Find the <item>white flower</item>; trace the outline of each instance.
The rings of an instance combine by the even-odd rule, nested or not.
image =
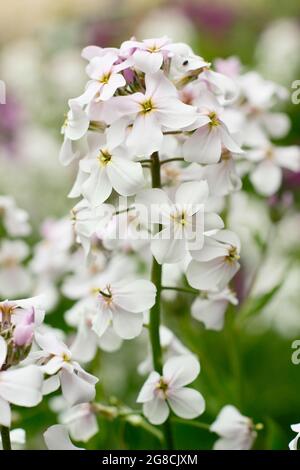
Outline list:
[[[191,310],[192,317],[199,321],[200,321],[204,324],[206,329],[209,329],[219,331],[223,328],[224,324],[224,318],[227,307],[229,302],[234,305],[238,304],[237,298],[234,294],[229,288],[225,288],[222,292],[212,292],[202,293],[202,295],[196,298],[192,305]]]
[[[207,165],[202,169],[202,178],[207,180],[209,187],[209,193],[216,196],[224,196],[233,192],[241,190],[242,184],[241,179],[236,170],[234,160],[231,154],[227,151],[223,151],[222,153],[220,162],[215,164]]]
[[[43,375],[39,368],[33,365],[26,366],[18,369],[14,369],[5,371],[1,371],[2,366],[5,364],[7,353],[7,347],[6,342],[0,335],[0,424],[9,428],[11,424],[11,416],[10,403],[16,405],[27,407],[36,406],[42,399],[42,394],[41,392],[43,380]]]
[[[135,40],[131,40],[123,42],[120,49],[121,55],[130,56],[131,54],[133,65],[143,72],[146,73],[156,73],[161,67],[164,60],[171,56],[170,51],[170,45],[171,41],[168,37],[164,36],[160,38],[145,39],[141,42]]]
[[[181,342],[175,335],[172,331],[163,325],[161,325],[159,330],[161,347],[163,352],[163,356],[165,361],[170,358],[174,356],[180,356],[190,354],[192,354]],[[152,355],[150,349],[148,354],[144,361],[139,364],[138,369],[139,374],[144,375],[151,372],[153,370]],[[149,317],[144,323],[149,323]]]
[[[89,119],[86,113],[78,103],[74,99],[69,101],[69,106],[70,108],[68,112],[67,117],[64,124],[62,128],[62,132],[68,140],[78,140],[85,135],[88,129],[89,125]]]
[[[201,120],[199,127],[186,141],[183,146],[183,152],[185,160],[191,162],[206,163],[208,164],[217,163],[220,159],[223,147],[232,152],[237,154],[244,153],[239,146],[231,136],[230,127],[230,122],[228,118],[213,95],[207,93],[203,98],[199,99],[198,109],[199,109]]]
[[[300,147],[296,146],[282,147],[277,147],[269,144],[264,147],[247,151],[245,156],[248,160],[253,161],[256,165],[250,175],[250,179],[257,191],[264,196],[271,196],[279,189],[282,179],[282,172],[281,168],[285,168],[292,171],[300,171]]]
[[[193,259],[188,266],[186,275],[190,285],[197,289],[211,291],[222,290],[237,272],[240,266],[238,262],[240,250],[240,242],[236,234],[228,230],[221,230],[216,234],[205,238],[204,246],[201,250],[192,252]]]
[[[17,207],[15,202],[13,198],[9,196],[0,196],[0,218],[4,217],[3,218],[3,223],[5,228],[10,236],[27,236],[31,231],[30,224],[29,226],[28,219],[29,217],[26,211]]]
[[[85,255],[87,256],[90,250],[91,244],[91,239],[93,235],[97,235],[97,232],[104,228],[105,226],[111,218],[114,210],[113,206],[106,204],[100,204],[97,206],[92,206],[86,199],[82,199],[72,210],[74,229],[79,241],[82,245]]]
[[[292,450],[297,450],[297,446],[300,435],[300,423],[298,424],[291,425],[292,432],[293,431],[297,433],[297,434],[295,438],[289,443],[289,449]]]
[[[204,214],[204,205],[208,196],[208,186],[206,181],[190,182],[181,184],[176,191],[175,196],[175,203],[171,202],[166,193],[161,189],[152,189],[146,190],[138,194],[136,198],[136,205],[140,207],[142,212],[144,206],[150,213],[145,214],[147,218],[151,217],[149,222],[163,225],[163,229],[152,238],[151,243],[151,249],[154,256],[160,264],[167,263],[175,263],[182,260],[189,251],[201,249],[203,245],[205,232],[219,229],[223,227],[223,223],[220,217],[216,214]]]
[[[125,78],[119,72],[125,68],[124,64],[114,64],[118,59],[117,54],[112,51],[110,51],[100,56],[95,56],[91,58],[90,63],[86,66],[86,71],[91,80],[87,84],[85,92],[74,101],[80,105],[84,105],[89,103],[93,100],[98,101],[107,101],[114,95],[117,89],[126,85]]]
[[[73,308],[66,313],[66,320],[68,324],[78,327],[75,338],[70,348],[73,358],[83,363],[91,361],[95,356],[98,347],[99,348],[108,352],[113,352],[119,349],[122,344],[122,339],[115,332],[111,324],[108,327],[101,337],[98,336],[92,328],[95,315],[97,315],[97,311],[94,299],[88,298],[84,298],[84,299],[76,303]]]
[[[26,293],[29,291],[31,284],[31,278],[28,270],[20,264],[26,259],[29,254],[29,249],[27,244],[21,240],[13,241],[4,239],[0,246],[0,295],[4,296],[13,297],[17,295]]]
[[[59,419],[62,424],[67,426],[70,434],[71,438],[77,441],[81,441],[86,442],[90,439],[96,434],[97,434],[99,429],[96,416],[90,403],[82,403],[64,411],[60,415]]]
[[[67,426],[63,425],[53,425],[46,430],[43,435],[48,450],[84,450],[73,445],[70,439],[68,432]]]
[[[152,372],[142,388],[137,399],[137,403],[143,403],[143,412],[150,422],[157,425],[161,424],[166,421],[169,415],[169,406],[175,414],[186,419],[193,419],[203,413],[205,408],[205,403],[201,394],[195,390],[185,386],[195,380],[200,371],[200,365],[196,358],[190,354],[186,356],[180,356],[169,359],[164,365],[162,376],[157,372]]]
[[[231,405],[225,405],[222,409],[216,419],[210,427],[210,431],[214,432],[221,437],[214,443],[214,450],[250,450],[257,435],[253,423],[251,419],[242,415],[238,410],[238,409]]]
[[[66,400],[71,406],[82,403],[88,402],[94,399],[95,395],[95,384],[99,381],[96,377],[84,371],[78,363],[72,359],[71,351],[61,341],[57,340],[55,336],[51,334],[43,334],[36,333],[35,339],[42,350],[32,353],[32,357],[37,363],[41,365],[41,370],[51,376],[44,384],[44,394],[50,393],[55,390],[61,385],[63,395]]]
[[[90,121],[88,116],[82,108],[79,103],[73,99],[69,101],[69,110],[65,121],[62,127],[61,131],[64,136],[64,141],[61,148],[60,152],[59,159],[62,165],[69,165],[71,162],[73,160],[79,156],[79,152],[75,150],[74,142],[79,140],[87,133],[89,126]]]
[[[95,133],[89,136],[89,151],[88,158],[81,161],[81,170],[90,174],[82,185],[82,193],[93,205],[102,203],[109,197],[113,189],[123,196],[130,196],[136,193],[144,185],[144,179],[142,167],[140,163],[132,161],[129,157],[128,150],[124,147],[111,145],[108,139],[107,143],[104,135]]]
[[[146,89],[145,94],[139,92],[128,96],[115,98],[115,103],[112,103],[116,111],[116,118],[126,117],[134,123],[126,141],[127,146],[131,153],[138,156],[149,155],[160,149],[163,139],[163,131],[172,130],[179,130],[192,124],[196,119],[196,109],[181,102],[178,98],[177,90],[170,80],[164,75],[161,70],[153,74],[145,76]]]
[[[109,283],[99,286],[99,292],[97,296],[96,306],[97,310],[93,320],[93,330],[101,337],[110,325],[111,323],[115,332],[123,339],[131,339],[139,335],[142,329],[143,323],[143,312],[153,306],[155,302],[156,290],[154,284],[146,280],[135,280],[133,281],[122,281]]]

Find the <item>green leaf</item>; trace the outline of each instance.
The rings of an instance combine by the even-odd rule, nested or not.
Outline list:
[[[282,286],[283,282],[281,281],[271,289],[265,293],[256,297],[248,299],[245,305],[242,309],[239,316],[240,319],[244,319],[254,315],[260,313],[263,308],[267,306],[269,302],[273,299],[278,292]]]

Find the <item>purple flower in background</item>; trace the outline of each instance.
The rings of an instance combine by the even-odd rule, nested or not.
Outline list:
[[[14,96],[8,94],[6,97],[6,104],[0,104],[0,145],[7,149],[9,154],[14,154],[17,146],[17,139],[18,131],[22,124],[24,117],[23,109],[19,103]]]
[[[197,27],[204,29],[213,33],[216,35],[220,36],[226,33],[231,28],[235,21],[236,15],[232,8],[228,5],[223,5],[211,2],[201,2],[201,3],[188,0],[183,4],[183,12],[190,20],[194,22]]]

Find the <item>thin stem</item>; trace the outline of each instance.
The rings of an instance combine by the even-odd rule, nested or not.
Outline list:
[[[210,429],[210,425],[207,423],[203,423],[198,421],[186,420],[181,418],[175,417],[173,417],[172,420],[173,422],[177,423],[191,426],[197,428],[207,430],[209,431]]]
[[[176,135],[181,134],[184,132],[182,131],[167,131],[162,134],[167,135]]]
[[[161,165],[172,162],[180,161],[184,161],[184,158],[180,157],[174,157],[172,158],[171,158],[164,160],[161,161],[160,164]]]
[[[10,433],[9,427],[1,426],[1,434],[2,444],[3,450],[11,450]]]
[[[184,287],[180,287],[166,286],[162,286],[161,289],[164,290],[172,290],[184,293],[187,293],[197,295],[201,294],[200,293],[200,291],[192,288]]]
[[[154,257],[152,259],[151,281],[155,285],[157,290],[156,301],[150,312],[149,330],[152,353],[152,358],[154,370],[155,370],[160,374],[162,374],[162,350],[160,342],[160,331],[159,333],[160,325],[161,305],[162,273],[162,266],[158,263]],[[160,163],[158,153],[156,152],[151,155],[151,166],[152,188],[161,188]],[[173,441],[171,427],[169,420],[163,426],[166,445],[169,450],[173,449]]]

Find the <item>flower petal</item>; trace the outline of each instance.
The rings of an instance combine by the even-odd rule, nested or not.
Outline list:
[[[185,419],[193,419],[200,415],[204,412],[205,408],[205,401],[203,397],[199,392],[195,390],[190,388],[184,387],[169,394],[168,398],[168,402],[173,412],[178,416]]]

